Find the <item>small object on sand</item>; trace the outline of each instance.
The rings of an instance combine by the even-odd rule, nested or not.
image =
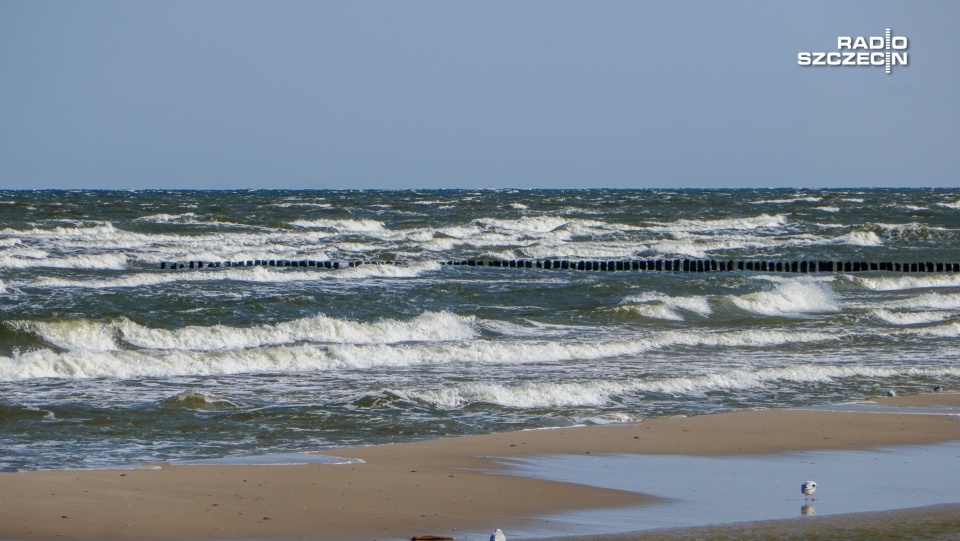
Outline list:
[[[498,528],[495,531],[490,537],[490,541],[506,541],[506,537],[502,531],[502,530]]]
[[[936,393],[938,393],[942,391],[942,386],[938,385],[935,385],[933,388],[933,392]]]
[[[411,538],[411,541],[452,541],[455,539],[452,537],[445,536],[423,535],[416,535]]]
[[[801,486],[801,492],[805,495],[805,499],[811,497],[815,491],[817,487],[816,482],[812,481],[805,481]]]
[[[894,397],[896,396],[896,392],[893,390],[888,390],[886,394],[887,397]]]

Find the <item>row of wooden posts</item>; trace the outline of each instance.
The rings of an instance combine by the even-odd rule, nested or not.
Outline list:
[[[813,261],[804,260],[784,261],[753,260],[681,259],[609,260],[570,260],[564,259],[520,260],[491,260],[472,259],[442,261],[441,265],[452,266],[572,270],[585,271],[649,271],[672,272],[733,272],[742,271],[796,273],[823,273],[880,271],[918,273],[960,273],[960,263],[928,262],[877,262],[821,260]],[[349,268],[365,265],[400,265],[391,261],[373,261],[259,260],[215,261],[160,262],[160,269],[193,269],[233,267],[300,267],[322,269],[334,269]]]

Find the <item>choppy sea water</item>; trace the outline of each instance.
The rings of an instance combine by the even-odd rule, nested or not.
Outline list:
[[[627,259],[682,258],[960,262],[960,190],[875,190],[261,191],[0,191],[0,471],[116,466],[145,461],[240,457],[528,428],[636,421],[650,417],[756,408],[829,404],[881,395],[960,387],[960,273],[609,272],[444,266],[441,261],[465,259]],[[256,259],[391,261],[399,264],[338,269],[256,267],[160,270],[160,261],[231,261]]]

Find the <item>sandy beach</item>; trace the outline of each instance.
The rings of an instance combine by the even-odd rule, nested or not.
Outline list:
[[[284,465],[159,465],[153,469],[24,472],[0,475],[0,538],[5,539],[379,539],[409,539],[415,535],[444,535],[466,540],[462,533],[522,526],[534,516],[589,508],[630,506],[659,501],[656,495],[490,473],[505,468],[500,461],[514,457],[616,453],[718,456],[752,455],[811,450],[845,450],[907,445],[923,445],[960,440],[960,422],[955,415],[934,414],[938,407],[960,407],[960,394],[939,393],[915,396],[876,399],[877,411],[767,410],[651,420],[629,425],[593,426],[484,435],[328,451],[323,454],[363,460],[363,463]],[[887,521],[909,520],[947,530],[958,525],[958,506],[943,506],[922,511],[858,518],[822,517],[803,523],[805,528],[820,528],[823,535],[858,522],[865,528],[875,528]],[[742,526],[699,529],[688,537],[679,530],[670,538],[760,538],[785,526],[778,522]],[[647,539],[651,533],[603,537],[610,539]]]

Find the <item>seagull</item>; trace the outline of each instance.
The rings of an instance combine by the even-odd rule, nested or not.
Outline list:
[[[815,491],[817,487],[816,482],[812,481],[807,481],[801,485],[801,492],[805,495],[805,499],[812,496]]]
[[[490,541],[506,541],[506,537],[502,531],[502,530],[498,528],[495,531],[490,537]]]

